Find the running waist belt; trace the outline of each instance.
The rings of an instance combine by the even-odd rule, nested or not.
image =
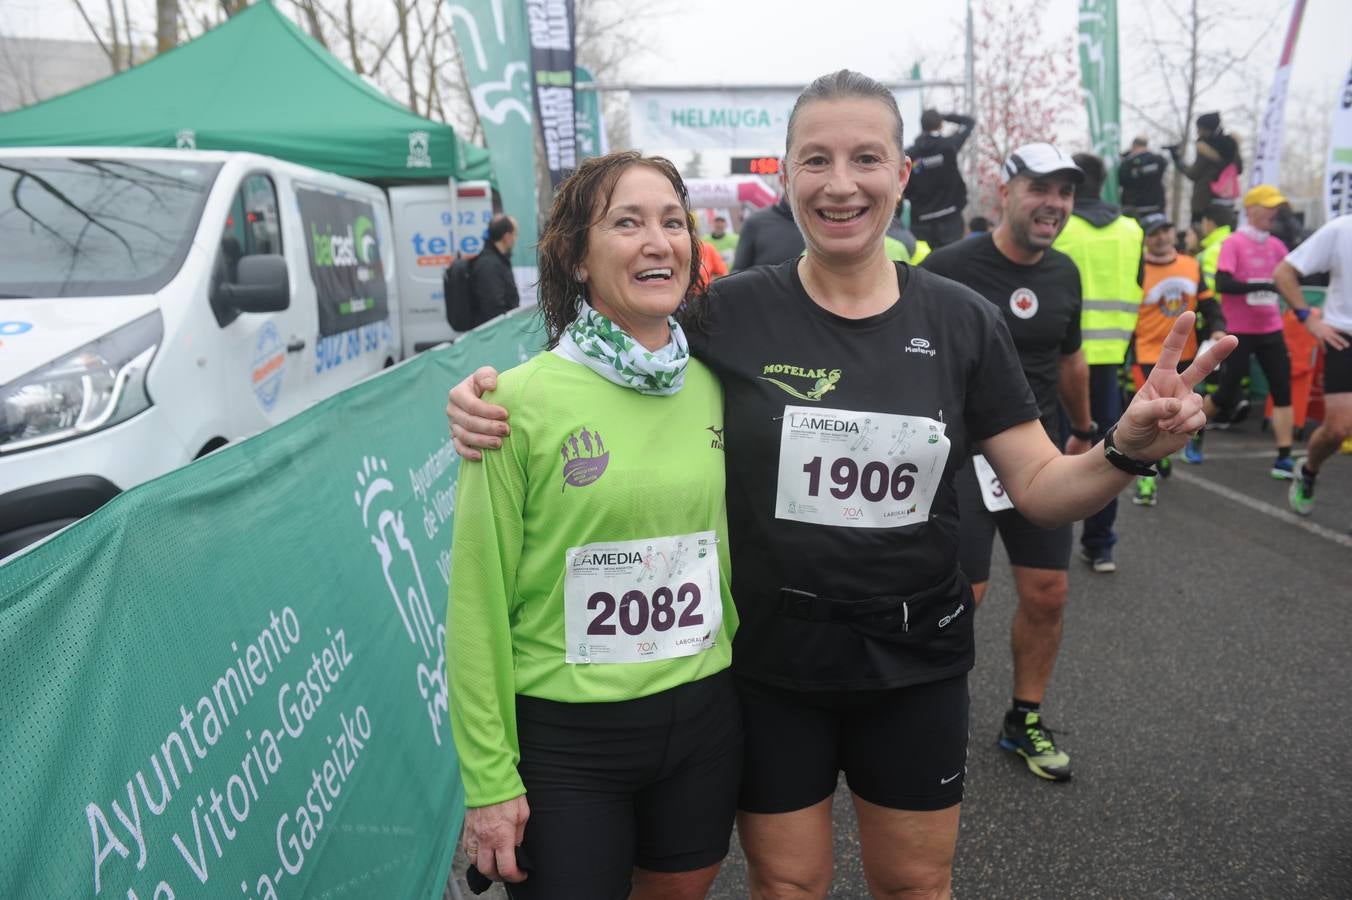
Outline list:
[[[809,621],[848,621],[864,619],[899,619],[904,630],[908,630],[912,608],[940,599],[956,597],[959,593],[960,570],[956,569],[941,582],[923,591],[907,595],[883,595],[851,600],[828,597],[787,587],[780,589],[779,614]]]

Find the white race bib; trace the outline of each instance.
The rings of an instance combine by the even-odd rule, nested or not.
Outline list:
[[[1249,306],[1258,306],[1262,307],[1275,306],[1278,304],[1278,294],[1273,291],[1256,291],[1246,295],[1246,301]]]
[[[926,522],[951,447],[943,423],[924,417],[812,407],[786,406],[782,426],[775,514],[777,518],[844,527],[889,528]]]
[[[635,663],[694,655],[714,646],[721,626],[722,609],[716,535],[711,530],[694,534],[594,544],[567,550],[564,584],[566,663]]]
[[[1012,501],[1008,495],[993,468],[982,454],[977,454],[972,457],[975,473],[981,492],[984,505],[989,512],[996,512],[1014,508]]]

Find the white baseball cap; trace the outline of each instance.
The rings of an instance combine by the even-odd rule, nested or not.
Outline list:
[[[1067,172],[1076,184],[1084,182],[1084,173],[1075,163],[1073,159],[1051,143],[1043,142],[1024,144],[1012,152],[1005,161],[1001,173],[1002,184],[1019,175],[1027,175],[1031,177],[1045,176],[1060,172]]]

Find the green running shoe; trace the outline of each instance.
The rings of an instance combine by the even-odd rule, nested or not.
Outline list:
[[[1288,491],[1288,500],[1290,508],[1299,515],[1309,516],[1313,509],[1315,501],[1314,496],[1315,476],[1307,471],[1303,459],[1297,470],[1299,476],[1291,481]]]
[[[1157,505],[1158,490],[1156,477],[1150,476],[1138,476],[1136,484],[1137,491],[1133,499],[1135,505],[1152,507]]]
[[[1172,460],[1170,456],[1166,456],[1158,461],[1156,465],[1159,472],[1159,477],[1167,479],[1171,475],[1172,467]]]
[[[1042,725],[1040,712],[1021,712],[1013,710],[1006,714],[999,743],[1000,747],[1023,758],[1032,772],[1039,777],[1054,781],[1064,781],[1072,778],[1069,756],[1055,747],[1051,730]]]

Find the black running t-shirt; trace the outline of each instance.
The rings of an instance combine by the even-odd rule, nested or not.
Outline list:
[[[729,527],[732,546],[733,593],[742,623],[734,643],[734,670],[745,676],[798,689],[880,688],[927,682],[966,672],[972,665],[971,603],[957,572],[957,507],[952,478],[974,443],[1039,416],[999,311],[965,287],[898,263],[899,302],[878,315],[856,321],[838,316],[816,305],[803,288],[795,260],[722,278],[711,289],[709,327],[690,334],[692,350],[718,374],[724,386]],[[892,627],[873,622],[809,621],[780,613],[781,591],[786,588],[849,602],[887,595],[907,598],[927,591],[945,594],[910,601]]]
[[[1075,352],[1081,346],[1081,288],[1079,271],[1069,256],[1049,248],[1038,263],[1024,266],[1011,261],[998,250],[991,235],[984,233],[932,252],[921,264],[923,268],[975,290],[1000,309],[1011,334],[1025,374],[1037,400],[1041,418],[1050,436],[1058,434],[1058,376],[1061,357]]]

